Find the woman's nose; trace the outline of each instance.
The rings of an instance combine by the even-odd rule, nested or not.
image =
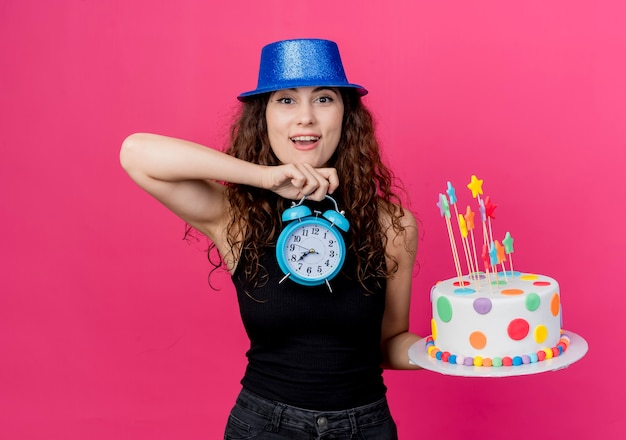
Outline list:
[[[298,116],[298,123],[301,125],[309,125],[315,122],[315,118],[312,104],[306,103],[300,105]]]

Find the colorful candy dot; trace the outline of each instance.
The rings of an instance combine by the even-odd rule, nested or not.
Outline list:
[[[463,365],[468,366],[472,366],[473,364],[473,357],[466,357],[464,361]]]
[[[532,285],[536,286],[540,286],[542,287],[549,286],[552,284],[548,281],[536,281],[532,283],[534,284]]]
[[[465,361],[465,356],[461,355],[457,355],[456,360],[456,364],[459,365],[464,365]]]
[[[534,336],[535,342],[540,343],[542,343],[547,339],[548,333],[547,327],[544,325],[539,325],[535,328],[534,332]]]
[[[530,361],[530,356],[526,355],[522,355],[521,357],[523,365],[524,364],[528,364],[532,361]]]
[[[451,364],[456,364],[456,357],[458,357],[454,354],[451,354],[448,359],[448,362]]]
[[[512,363],[514,366],[518,366],[522,364],[522,358],[520,356],[516,356],[512,358]]]
[[[500,357],[494,357],[492,360],[492,365],[495,367],[501,367],[502,365],[502,358]]]
[[[547,348],[543,350],[545,353],[545,359],[551,359],[553,357],[553,353],[551,349],[549,348]]]
[[[546,356],[546,355],[545,351],[541,350],[540,350],[536,353],[537,359],[540,363],[541,361],[545,360]]]
[[[505,366],[512,366],[513,362],[512,358],[507,356],[506,356],[502,358],[502,365]]]
[[[558,347],[553,347],[551,351],[552,351],[552,356],[554,357],[558,357],[561,353],[561,352]]]
[[[442,296],[442,297],[438,298],[436,305],[438,314],[440,319],[444,322],[449,322],[452,318],[452,307],[451,303],[447,298]]]
[[[503,295],[512,296],[521,295],[525,292],[523,290],[519,289],[503,289],[500,293]]]
[[[448,362],[450,355],[450,353],[446,351],[442,353],[441,360],[445,362]]]
[[[467,295],[472,294],[476,292],[476,290],[470,287],[461,287],[463,288],[458,288],[453,290],[453,293],[457,295]]]
[[[490,312],[492,308],[492,303],[490,299],[486,298],[477,298],[477,299],[473,301],[473,307],[476,312],[480,314],[484,315]]]
[[[520,278],[522,280],[530,281],[535,280],[539,277],[538,276],[534,274],[523,274],[525,275],[521,275]]]
[[[540,296],[536,293],[533,292],[528,294],[526,298],[525,305],[528,311],[534,311],[538,309],[540,305],[541,299],[540,301]]]
[[[435,356],[437,360],[441,360],[442,358],[443,353],[440,351],[438,351]]]
[[[528,334],[530,328],[528,322],[523,319],[519,318],[511,321],[508,326],[507,331],[510,338],[514,340],[521,340],[525,338]]]
[[[560,298],[557,292],[552,297],[550,305],[550,309],[553,316],[558,316],[558,315],[560,311]]]
[[[491,367],[492,365],[492,359],[490,358],[483,358],[482,362],[482,366],[487,367]]]
[[[529,355],[530,361],[531,363],[535,363],[538,362],[538,358],[537,353],[532,353]]]
[[[473,365],[479,367],[483,365],[483,358],[480,356],[475,356],[473,360]]]
[[[475,331],[470,334],[469,340],[470,344],[473,348],[474,348],[478,350],[482,349],[486,346],[487,340],[486,335],[483,333],[479,331]]]

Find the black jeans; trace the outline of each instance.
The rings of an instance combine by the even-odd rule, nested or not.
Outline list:
[[[224,440],[243,440],[247,439],[264,440],[307,440],[322,439],[397,440],[397,428],[391,416],[387,402],[384,398],[371,404],[342,411],[315,411],[303,409],[264,399],[244,389],[238,397],[235,405],[230,414],[224,436]]]

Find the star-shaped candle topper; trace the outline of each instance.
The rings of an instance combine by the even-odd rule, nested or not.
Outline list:
[[[472,211],[470,206],[468,204],[466,211],[466,213],[464,217],[467,225],[468,230],[473,230],[475,226],[474,221],[475,213]]]
[[[486,222],[487,219],[486,214],[486,208],[483,199],[479,199],[479,211],[481,215],[481,218],[482,222]]]
[[[494,243],[492,241],[491,246],[489,251],[489,255],[490,261],[492,266],[496,266],[498,263],[498,257],[496,247]]]
[[[482,187],[483,181],[483,180],[478,179],[475,175],[471,175],[471,180],[467,187],[471,190],[473,198],[477,198],[478,195],[482,195],[483,193]]]
[[[446,191],[450,199],[450,204],[453,205],[457,202],[456,192],[450,181],[448,181],[447,184],[447,191]]]
[[[511,235],[510,232],[506,232],[505,237],[502,242],[505,248],[506,254],[510,254],[514,252],[513,244],[514,240]]]
[[[487,218],[495,219],[495,217],[494,212],[497,207],[497,205],[493,204],[489,196],[487,196],[484,203],[485,209],[485,213]]]
[[[505,249],[503,245],[498,241],[496,239],[495,244],[495,246],[496,250],[498,263],[500,264],[506,261]]]
[[[481,256],[484,263],[485,269],[487,272],[490,267],[490,258],[488,249],[486,244],[483,244],[482,252]]]
[[[439,196],[439,201],[437,204],[438,208],[439,206],[441,217],[445,216],[446,218],[450,218],[450,213],[449,204],[445,196],[445,195],[440,193]]]
[[[467,238],[468,234],[468,230],[466,222],[464,217],[462,216],[464,215],[459,214],[458,218],[459,222],[459,226],[462,238]]]

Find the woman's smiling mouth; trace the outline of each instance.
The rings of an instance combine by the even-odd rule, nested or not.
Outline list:
[[[290,138],[291,141],[298,144],[302,144],[306,145],[317,142],[320,138],[317,136],[312,136],[308,135],[306,136],[298,136]]]
[[[300,150],[307,150],[313,148],[317,144],[320,139],[320,136],[308,135],[301,135],[299,136],[295,136],[290,138],[291,142],[295,144],[296,148]]]

